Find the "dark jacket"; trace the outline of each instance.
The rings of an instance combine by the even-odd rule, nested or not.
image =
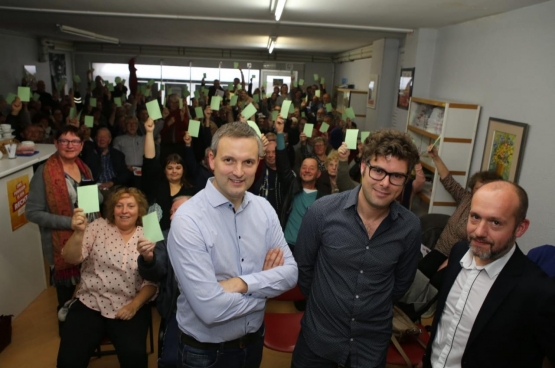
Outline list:
[[[140,276],[146,280],[159,283],[159,289],[157,299],[157,308],[162,318],[167,322],[176,305],[178,293],[178,286],[170,260],[167,251],[167,241],[169,230],[163,231],[164,240],[157,242],[154,251],[154,257],[151,263],[146,263],[142,255],[138,256],[138,268]]]
[[[296,176],[291,168],[288,156],[287,150],[285,149],[280,150],[276,148],[276,162],[278,178],[281,185],[281,189],[284,194],[283,204],[281,210],[278,214],[282,228],[285,229],[289,214],[290,214],[295,196],[303,190],[300,178]],[[317,181],[317,199],[332,192],[329,190],[326,192],[324,188],[319,187]]]
[[[132,172],[128,170],[125,161],[125,155],[120,151],[110,147],[109,150],[110,157],[115,175],[116,176],[110,180],[116,185],[126,186],[129,185],[133,177]],[[101,151],[93,142],[85,141],[81,156],[82,160],[86,163],[91,170],[93,177],[96,182],[99,182],[99,178],[102,171],[101,158]]]
[[[555,282],[547,277],[536,265],[525,256],[515,244],[517,248],[498,276],[487,295],[473,325],[461,362],[461,368],[487,368],[492,367],[515,368],[542,368],[542,359],[546,356],[555,363]],[[456,244],[452,249],[438,298],[436,316],[433,323],[429,343],[423,361],[424,367],[431,367],[431,350],[441,316],[445,307],[448,295],[461,269],[460,260],[469,249],[468,243],[464,241]]]

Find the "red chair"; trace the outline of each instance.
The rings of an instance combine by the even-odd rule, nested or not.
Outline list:
[[[269,349],[282,352],[292,353],[294,349],[301,327],[300,322],[305,312],[296,312],[294,313],[266,313],[264,318],[265,324],[265,329],[264,346]],[[297,285],[294,288],[272,299],[282,301],[300,301],[306,299]]]
[[[386,364],[391,365],[407,367],[414,367],[420,363],[425,352],[425,347],[429,341],[429,335],[425,328],[421,325],[417,324],[421,331],[422,331],[418,337],[410,338],[400,343],[401,347],[405,354],[408,361],[401,354],[392,341],[390,342],[386,360]]]

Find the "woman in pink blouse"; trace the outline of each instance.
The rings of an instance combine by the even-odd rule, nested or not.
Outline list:
[[[138,253],[137,246],[155,246],[144,238],[141,219],[147,210],[147,201],[143,194],[135,188],[124,188],[115,192],[106,205],[108,215],[106,219],[98,219],[89,224],[82,209],[76,209],[72,218],[72,228],[74,232],[67,242],[63,250],[64,261],[73,264],[81,264],[81,282],[76,296],[78,300],[71,306],[61,333],[61,339],[57,363],[58,368],[70,368],[87,367],[91,356],[103,337],[107,334],[115,348],[121,367],[146,368],[148,363],[146,351],[146,336],[148,328],[148,309],[141,307],[155,296],[157,289],[156,284],[145,281],[139,276],[137,264]]]

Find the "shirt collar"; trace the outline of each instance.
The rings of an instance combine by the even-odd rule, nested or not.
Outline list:
[[[208,179],[207,183],[205,188],[207,197],[209,202],[214,208],[226,204],[230,204],[233,208],[233,204],[213,185],[214,177]],[[247,206],[250,201],[249,192],[245,192],[242,203],[239,208],[236,212],[243,210]]]
[[[500,258],[490,263],[485,266],[480,266],[476,265],[474,257],[470,248],[461,259],[460,262],[460,266],[468,270],[475,269],[484,269],[490,278],[491,279],[497,277],[509,260],[514,253],[516,248],[514,243],[510,251]]]
[[[358,185],[355,189],[351,190],[343,208],[346,209],[354,206],[355,210],[358,202],[359,193],[361,189],[361,185]],[[395,220],[401,215],[400,210],[402,207],[395,199],[390,206],[390,211],[388,215],[393,220]]]

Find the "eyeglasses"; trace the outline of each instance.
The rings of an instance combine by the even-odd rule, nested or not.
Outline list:
[[[63,146],[69,146],[71,145],[76,146],[81,144],[83,142],[80,140],[72,140],[62,139],[58,139],[57,142]]]
[[[407,180],[408,176],[404,174],[400,173],[390,173],[386,171],[380,167],[371,165],[367,161],[366,165],[369,169],[369,176],[373,179],[377,181],[381,181],[387,176],[389,176],[389,181],[391,185],[397,186],[401,186],[405,184]]]

